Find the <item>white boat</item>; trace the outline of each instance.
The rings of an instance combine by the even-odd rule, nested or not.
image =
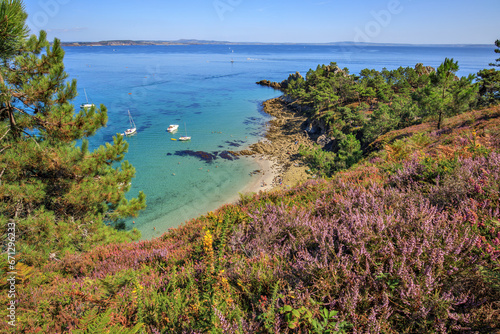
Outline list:
[[[121,135],[128,136],[135,134],[137,131],[136,126],[130,113],[130,111],[128,111],[129,119],[131,127],[131,128],[128,129]]]
[[[86,103],[81,104],[81,108],[83,109],[87,108],[91,108],[95,106],[93,103],[89,103],[85,88],[84,87],[84,91],[86,99]]]
[[[179,141],[187,141],[191,140],[191,137],[189,136],[187,136],[187,132],[186,123],[185,126],[186,136],[183,136],[179,137]]]
[[[175,124],[171,124],[167,129],[167,131],[172,133],[178,130],[179,125]]]

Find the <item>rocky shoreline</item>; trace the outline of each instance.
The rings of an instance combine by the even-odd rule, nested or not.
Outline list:
[[[248,149],[237,152],[241,155],[248,155],[255,156],[259,159],[263,158],[272,162],[271,171],[266,171],[275,175],[269,188],[276,189],[287,189],[314,176],[309,172],[309,168],[301,161],[300,148],[312,148],[315,142],[310,136],[306,129],[309,124],[308,118],[302,113],[291,106],[284,97],[279,97],[268,100],[263,103],[264,111],[274,118],[269,122],[267,131],[264,139],[254,144],[250,145]],[[267,188],[268,184],[260,185]]]

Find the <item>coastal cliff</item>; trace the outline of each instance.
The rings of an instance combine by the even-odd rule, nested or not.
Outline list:
[[[310,71],[306,78],[296,74],[274,86],[285,92],[282,97],[264,102],[264,110],[272,116],[265,139],[243,152],[181,150],[174,154],[197,157],[209,163],[219,156],[231,161],[246,153],[264,161],[276,159],[282,169],[273,190],[241,195],[238,201],[188,221],[155,239],[128,243],[107,234],[87,234],[106,208],[104,199],[96,202],[96,214],[77,223],[48,212],[38,192],[39,210],[32,210],[33,201],[18,200],[4,174],[2,181],[5,198],[12,198],[12,220],[4,219],[4,226],[20,220],[17,212],[22,206],[31,216],[23,224],[20,260],[15,267],[4,256],[0,268],[4,292],[0,299],[6,305],[12,304],[8,293],[14,289],[21,314],[17,319],[17,331],[25,333],[101,332],[124,333],[379,333],[494,333],[499,331],[500,307],[500,227],[498,221],[500,209],[500,110],[497,91],[484,76],[479,81],[454,76],[457,65],[449,59],[435,70],[422,66],[387,71],[365,70],[354,76],[332,63]],[[57,174],[45,174],[33,167],[26,171],[47,180],[61,179],[67,170],[88,170],[90,162],[108,164],[107,157],[86,153],[86,143],[64,159],[53,160],[55,150],[45,150],[52,159],[31,159],[36,163],[44,160],[45,168],[65,160],[81,162],[76,169],[61,168]],[[91,191],[81,204],[94,197],[92,184],[107,186],[101,193],[108,198],[129,183],[133,170],[126,175],[126,183],[107,184],[109,176],[118,173],[97,165],[102,174],[90,173],[86,183],[77,175],[73,194]],[[32,249],[43,244],[59,245],[61,249],[42,258]],[[77,248],[81,238],[89,245],[86,249]],[[3,321],[0,330],[7,332],[13,329]],[[0,313],[6,319],[11,310],[4,307]],[[25,191],[25,179],[14,184]],[[10,165],[15,166],[19,156],[13,154]],[[67,209],[82,211],[70,201]],[[61,208],[59,196],[53,207]],[[18,276],[13,281],[9,267]],[[41,153],[40,144],[32,149]],[[74,234],[76,228],[86,234]]]
[[[312,319],[320,318],[333,302],[335,312],[329,315],[333,327],[368,332],[373,328],[389,328],[395,332],[408,332],[418,326],[421,333],[434,332],[437,327],[447,329],[467,328],[477,332],[495,332],[498,328],[500,285],[497,272],[500,249],[498,219],[500,172],[500,107],[494,107],[449,118],[449,131],[436,131],[433,123],[423,123],[417,128],[409,128],[404,136],[397,132],[389,132],[379,153],[329,180],[318,178],[288,189],[243,196],[237,204],[228,205],[184,224],[153,240],[100,246],[83,253],[65,254],[51,260],[42,268],[18,268],[25,278],[16,291],[27,317],[20,319],[20,328],[31,329],[43,325],[47,332],[61,332],[68,328],[61,324],[75,323],[79,327],[110,327],[124,331],[141,326],[149,332],[207,332],[215,328],[234,328],[236,333],[266,332],[266,328],[278,332],[289,332],[293,311],[311,314]],[[288,115],[289,110],[281,111],[283,101],[277,99],[266,102],[275,115]],[[303,332],[313,332],[313,323],[305,321],[298,325]],[[44,301],[49,313],[39,314],[40,301]],[[89,309],[83,318],[82,307]],[[457,302],[460,306],[460,314],[456,314]]]

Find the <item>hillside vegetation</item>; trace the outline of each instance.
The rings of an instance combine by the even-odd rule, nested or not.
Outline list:
[[[389,132],[381,141],[382,149],[355,167],[337,174],[331,179],[309,181],[290,190],[266,193],[241,198],[239,205],[228,205],[177,228],[154,240],[101,246],[84,253],[69,253],[40,267],[20,266],[19,300],[22,310],[18,326],[25,333],[48,332],[99,333],[112,327],[114,332],[183,333],[340,333],[344,332],[395,333],[488,333],[498,329],[500,321],[500,275],[499,271],[500,239],[499,207],[500,163],[500,107],[494,107],[449,118],[447,128],[437,131],[433,123],[426,123],[399,131]]]
[[[322,176],[286,190],[242,196],[239,202],[189,221],[154,240],[133,242],[138,234],[115,229],[121,219],[145,209],[145,194],[129,200],[124,197],[136,170],[123,159],[128,145],[121,136],[89,153],[87,139],[107,123],[106,106],[73,109],[77,81],[67,81],[60,42],[48,43],[45,32],[28,38],[24,7],[20,0],[0,0],[0,217],[3,247],[0,259],[0,331],[9,333],[446,333],[497,333],[500,329],[500,141],[499,72],[491,68],[465,78],[457,78],[458,64],[449,58],[436,70],[422,66],[391,71],[364,70],[358,75],[350,75],[333,64],[320,66],[304,78],[297,74],[274,86],[285,91],[287,100],[308,116],[309,133],[319,132],[322,145],[302,153],[314,172]]]
[[[452,59],[446,59],[437,69],[420,64],[410,67],[379,71],[372,69],[363,69],[359,75],[349,73],[348,68],[340,69],[335,62],[328,65],[320,65],[314,70],[309,70],[305,78],[298,73],[292,74],[281,83],[274,83],[264,80],[258,83],[282,90],[292,106],[309,116],[310,124],[306,131],[318,141],[317,149],[303,149],[302,154],[316,173],[329,177],[336,172],[350,167],[375,148],[372,144],[387,132],[427,122],[433,122],[438,130],[446,126],[447,118],[475,108],[483,108],[500,99],[500,72],[493,69],[482,70],[478,74],[465,77],[456,76],[460,65]]]

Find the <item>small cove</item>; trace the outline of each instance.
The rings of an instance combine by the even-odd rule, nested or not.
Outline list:
[[[298,70],[304,77],[308,69],[335,61],[355,74],[364,68],[389,69],[421,63],[430,66],[438,66],[446,57],[458,60],[461,67],[460,75],[466,75],[488,67],[488,63],[494,60],[493,47],[433,47],[379,46],[350,49],[332,46],[234,45],[195,45],[185,46],[66,47],[65,65],[70,78],[77,78],[79,95],[74,104],[78,106],[85,101],[84,88],[91,103],[107,105],[108,111],[108,126],[91,138],[91,147],[96,147],[110,141],[115,134],[122,132],[129,126],[127,110],[130,110],[138,129],[137,135],[128,138],[129,148],[126,158],[137,169],[129,196],[136,196],[140,189],[146,193],[148,208],[137,217],[125,220],[126,228],[136,227],[141,231],[143,240],[161,235],[171,227],[175,227],[187,220],[215,209],[244,189],[255,177],[251,172],[259,167],[250,159],[226,159],[220,156],[221,152],[234,150],[258,141],[262,136],[269,117],[261,112],[262,101],[275,97],[282,93],[254,84],[261,79],[280,81]],[[209,162],[194,155],[181,152],[210,152],[214,157]],[[168,124],[180,124],[178,132],[173,135],[166,131]],[[186,133],[193,138],[188,142],[172,141]]]

